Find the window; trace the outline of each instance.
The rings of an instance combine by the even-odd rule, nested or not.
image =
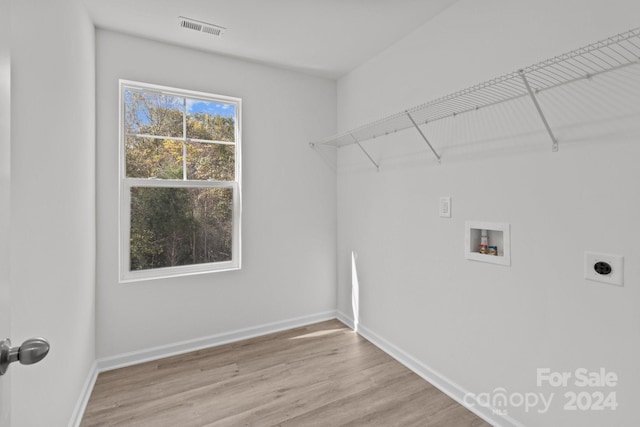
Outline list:
[[[235,269],[240,269],[240,150],[241,142],[240,121],[241,99],[120,80],[120,277],[122,282]]]

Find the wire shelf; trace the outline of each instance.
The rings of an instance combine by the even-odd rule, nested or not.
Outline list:
[[[421,131],[419,126],[439,120],[523,97],[531,97],[553,142],[553,149],[557,151],[557,142],[536,99],[537,93],[628,66],[640,63],[640,27],[639,27],[527,67],[411,108],[331,137],[309,143],[312,147],[318,144],[340,147],[357,143],[377,168],[378,166],[359,143],[364,141],[410,128],[416,128],[439,160],[439,156]]]

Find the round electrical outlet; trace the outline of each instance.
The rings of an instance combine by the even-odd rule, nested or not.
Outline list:
[[[609,263],[600,261],[594,264],[594,269],[598,274],[603,275],[607,275],[611,274],[612,270],[612,268],[610,264]]]

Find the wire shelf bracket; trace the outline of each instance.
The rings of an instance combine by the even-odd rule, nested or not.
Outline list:
[[[361,149],[371,162],[376,168],[376,169],[379,173],[379,165],[364,148],[357,139],[352,135],[354,134],[350,134],[355,143]]]
[[[424,140],[431,150],[437,159],[437,160],[440,165],[441,161],[441,157],[440,156],[433,147],[424,134],[409,112],[410,111],[406,111],[407,116],[413,125]]]
[[[553,153],[558,151],[558,143],[557,139],[553,133],[540,106],[536,97],[529,83],[523,70],[518,70],[519,73],[527,90],[544,125],[552,141],[552,149]]]
[[[416,128],[440,163],[442,157],[426,137],[420,126],[439,120],[525,97],[530,97],[552,141],[552,151],[558,151],[558,142],[538,101],[537,97],[541,92],[633,65],[640,64],[640,27],[630,30],[507,74],[411,108],[331,137],[310,143],[311,146],[322,145],[340,147],[357,144],[379,171],[379,165],[363,147],[364,141],[410,128]]]

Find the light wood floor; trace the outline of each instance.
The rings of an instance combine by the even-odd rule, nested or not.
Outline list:
[[[181,426],[451,426],[490,426],[483,421],[336,320],[291,330],[103,373],[98,377],[81,426]]]

